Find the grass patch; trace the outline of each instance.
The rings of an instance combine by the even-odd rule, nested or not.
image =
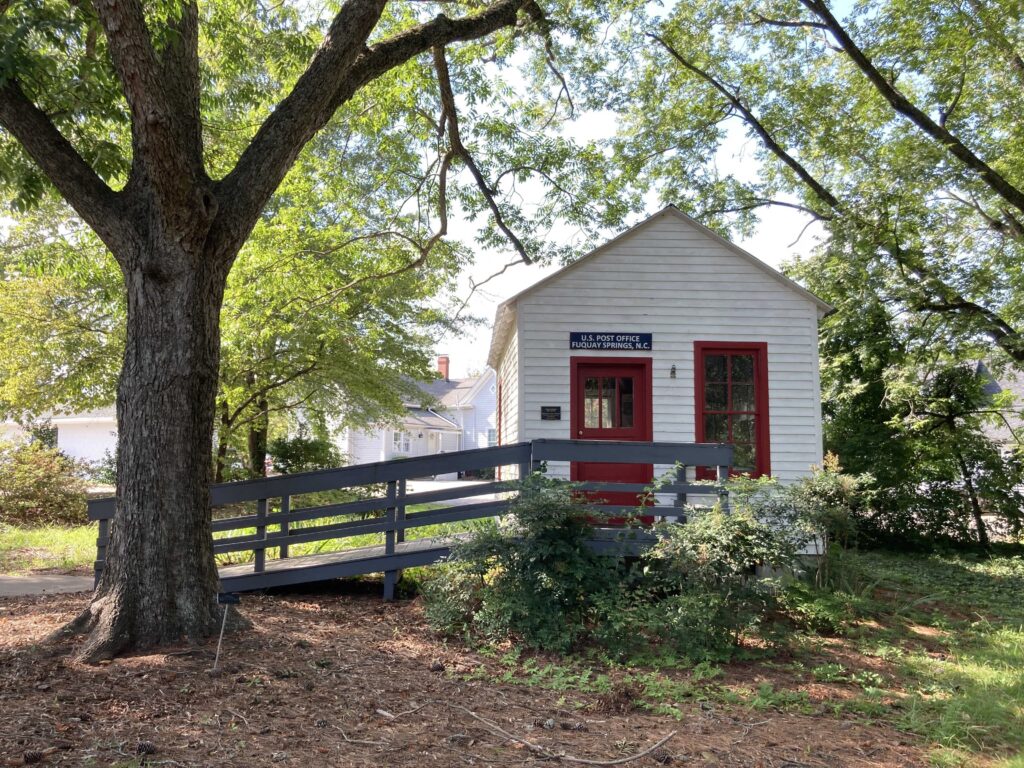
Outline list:
[[[12,526],[0,526],[0,574],[19,574],[39,570],[72,570],[91,569],[96,556],[96,545],[97,529],[94,524],[73,527],[51,526],[27,528]]]

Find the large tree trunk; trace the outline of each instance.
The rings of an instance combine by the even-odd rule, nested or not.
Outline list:
[[[192,258],[186,268],[161,270],[125,269],[128,300],[127,343],[117,402],[120,453],[117,465],[117,509],[112,523],[106,565],[90,608],[76,622],[75,629],[91,632],[81,655],[90,661],[111,656],[120,651],[203,637],[216,631],[220,619],[215,600],[219,582],[212,551],[209,491],[212,460],[212,437],[219,362],[219,317],[227,268],[214,266],[212,259]],[[182,264],[182,254],[177,253],[158,262]]]

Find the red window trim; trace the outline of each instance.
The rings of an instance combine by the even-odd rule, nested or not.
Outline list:
[[[641,441],[649,441],[653,440],[652,359],[648,357],[591,357],[571,356],[570,364],[570,439],[579,439],[577,434],[583,422],[582,403],[577,396],[580,365],[633,365],[641,367],[641,390],[646,401],[643,409],[637,409],[634,413],[635,418],[643,420],[638,425]]]
[[[756,381],[755,388],[756,429],[755,444],[757,464],[753,477],[767,476],[771,474],[769,407],[769,386],[766,342],[730,342],[696,341],[694,345],[695,397],[695,433],[697,442],[705,442],[704,427],[704,366],[703,362],[705,354],[717,352],[754,352]]]

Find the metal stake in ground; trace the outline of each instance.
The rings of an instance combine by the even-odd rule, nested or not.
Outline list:
[[[213,667],[213,671],[217,671],[223,638],[226,626],[227,615],[231,605],[240,604],[240,595],[233,593],[218,593],[217,598],[217,603],[224,606],[223,618]]]

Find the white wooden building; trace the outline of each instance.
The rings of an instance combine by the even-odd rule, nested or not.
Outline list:
[[[44,416],[41,421],[47,423],[56,433],[56,447],[66,455],[74,459],[89,463],[97,463],[116,453],[117,439],[117,422],[114,405],[96,410],[71,414],[54,414]],[[2,422],[0,426],[0,440],[4,439],[13,440],[27,437],[26,431],[14,422]]]
[[[423,397],[405,403],[406,411],[399,423],[362,429],[346,429],[339,435],[338,444],[350,464],[384,461],[396,458],[429,455],[497,445],[495,372],[490,369],[471,377],[456,379],[449,376],[450,361],[448,355],[438,355],[438,378],[418,385]]]
[[[671,205],[563,269],[504,302],[497,310],[488,362],[498,373],[498,432],[501,445],[539,438],[727,442],[735,444],[734,469],[793,481],[823,459],[817,339],[819,321],[832,307],[800,286]],[[549,474],[583,480],[616,479],[636,483],[663,469],[647,467],[647,477],[613,477],[626,465],[549,466]]]

